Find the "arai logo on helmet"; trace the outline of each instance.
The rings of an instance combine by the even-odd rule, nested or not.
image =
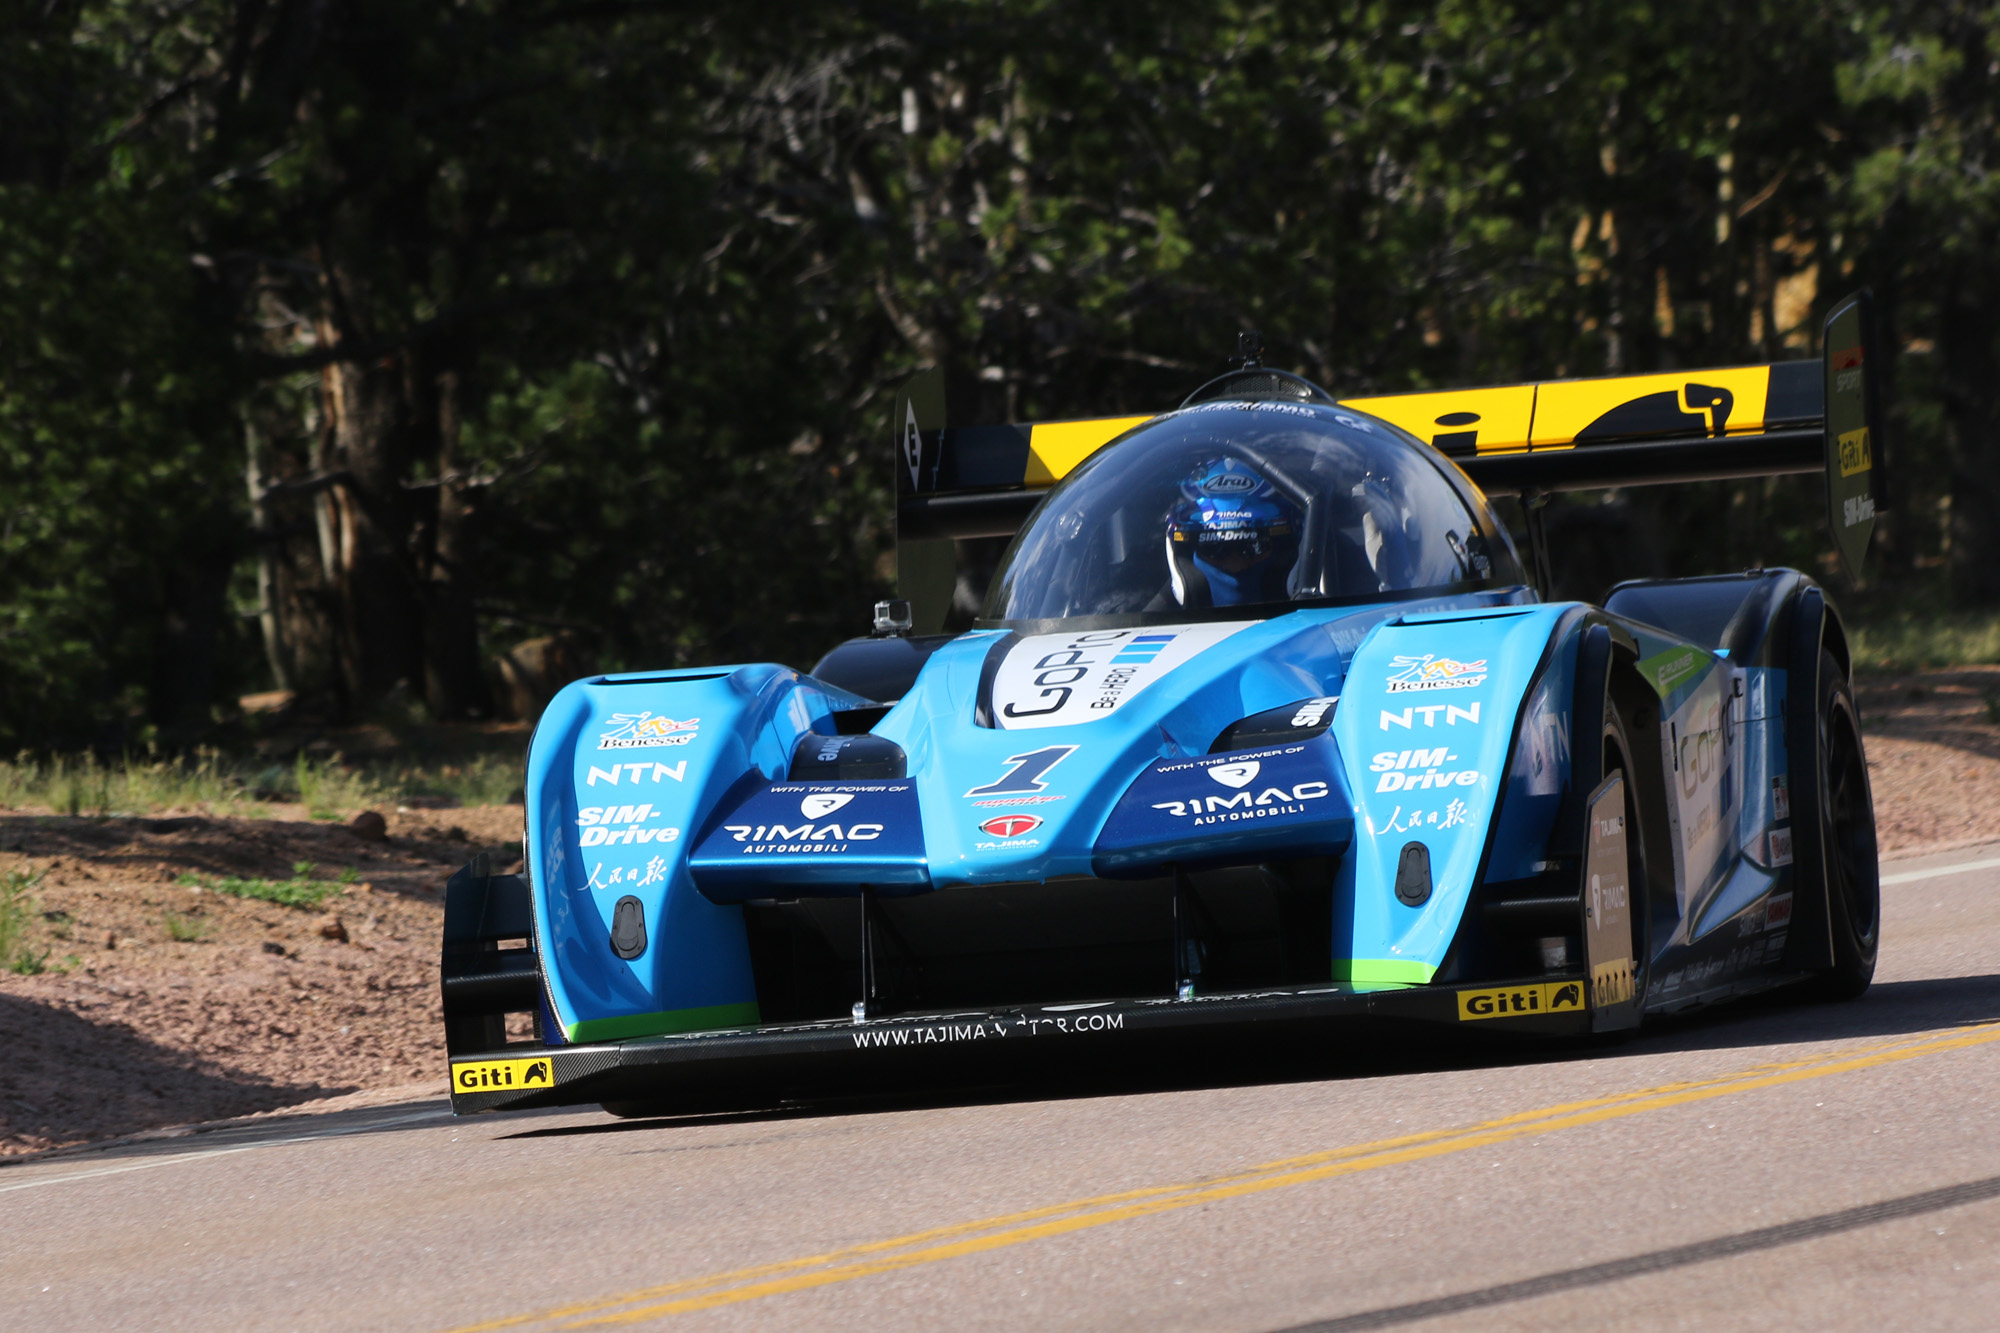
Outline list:
[[[1031,815],[1015,813],[992,817],[979,824],[980,830],[992,836],[1002,838],[1017,838],[1042,825],[1043,820]]]
[[[1237,494],[1255,490],[1258,484],[1257,479],[1247,474],[1231,472],[1226,472],[1202,479],[1199,488],[1204,494],[1215,495]]]
[[[853,798],[852,794],[842,793],[814,793],[803,798],[801,802],[801,814],[810,819],[817,819],[838,810],[848,804]]]

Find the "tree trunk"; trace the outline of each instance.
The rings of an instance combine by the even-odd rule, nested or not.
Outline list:
[[[439,438],[437,506],[426,579],[423,636],[425,698],[432,716],[443,721],[490,714],[491,708],[480,655],[476,609],[476,504],[459,452],[459,378],[455,371],[446,371],[436,378],[436,418]]]
[[[326,449],[321,461],[324,475],[339,474],[339,480],[324,487],[317,505],[322,555],[334,616],[338,659],[349,709],[364,709],[400,684],[415,689],[423,679],[422,597],[410,546],[412,527],[408,489],[413,433],[401,356],[331,364],[322,372],[322,399],[327,412]],[[326,337],[340,341],[330,326],[322,324]]]
[[[1995,323],[1991,305],[1980,283],[1964,281],[1954,285],[1941,313],[1939,347],[1943,370],[1941,386],[1951,453],[1951,580],[1955,601],[1970,606],[2000,605],[2000,384],[1996,384]]]
[[[265,495],[271,482],[262,435],[254,424],[245,423],[245,481],[249,500],[252,539],[257,547],[258,621],[266,659],[276,690],[295,691],[296,673],[286,635],[280,587],[281,579],[282,540],[273,528],[272,507]]]

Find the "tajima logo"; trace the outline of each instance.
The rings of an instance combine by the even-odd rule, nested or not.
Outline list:
[[[644,748],[686,745],[694,739],[698,731],[699,718],[680,721],[646,711],[636,714],[614,714],[604,723],[615,728],[601,735],[597,749]]]
[[[1467,662],[1427,654],[1420,656],[1397,656],[1392,659],[1392,667],[1399,668],[1388,677],[1387,691],[1393,693],[1465,688],[1479,685],[1484,682],[1487,664],[1485,659]]]
[[[992,836],[1005,839],[1017,838],[1042,825],[1043,819],[1030,815],[1017,813],[997,816],[984,821],[978,826],[980,830]]]

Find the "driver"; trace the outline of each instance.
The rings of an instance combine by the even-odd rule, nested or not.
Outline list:
[[[1224,607],[1285,600],[1287,578],[1297,556],[1301,524],[1298,507],[1265,477],[1238,459],[1225,457],[1200,462],[1180,485],[1181,497],[1167,514],[1167,549],[1175,596],[1181,605]]]

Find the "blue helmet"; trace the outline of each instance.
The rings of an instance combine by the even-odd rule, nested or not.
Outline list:
[[[1225,457],[1199,463],[1180,485],[1180,497],[1168,514],[1167,543],[1177,599],[1184,605],[1199,605],[1204,586],[1210,606],[1227,606],[1281,600],[1287,596],[1285,581],[1296,558],[1301,525],[1299,509],[1291,499],[1253,468],[1238,459]]]

